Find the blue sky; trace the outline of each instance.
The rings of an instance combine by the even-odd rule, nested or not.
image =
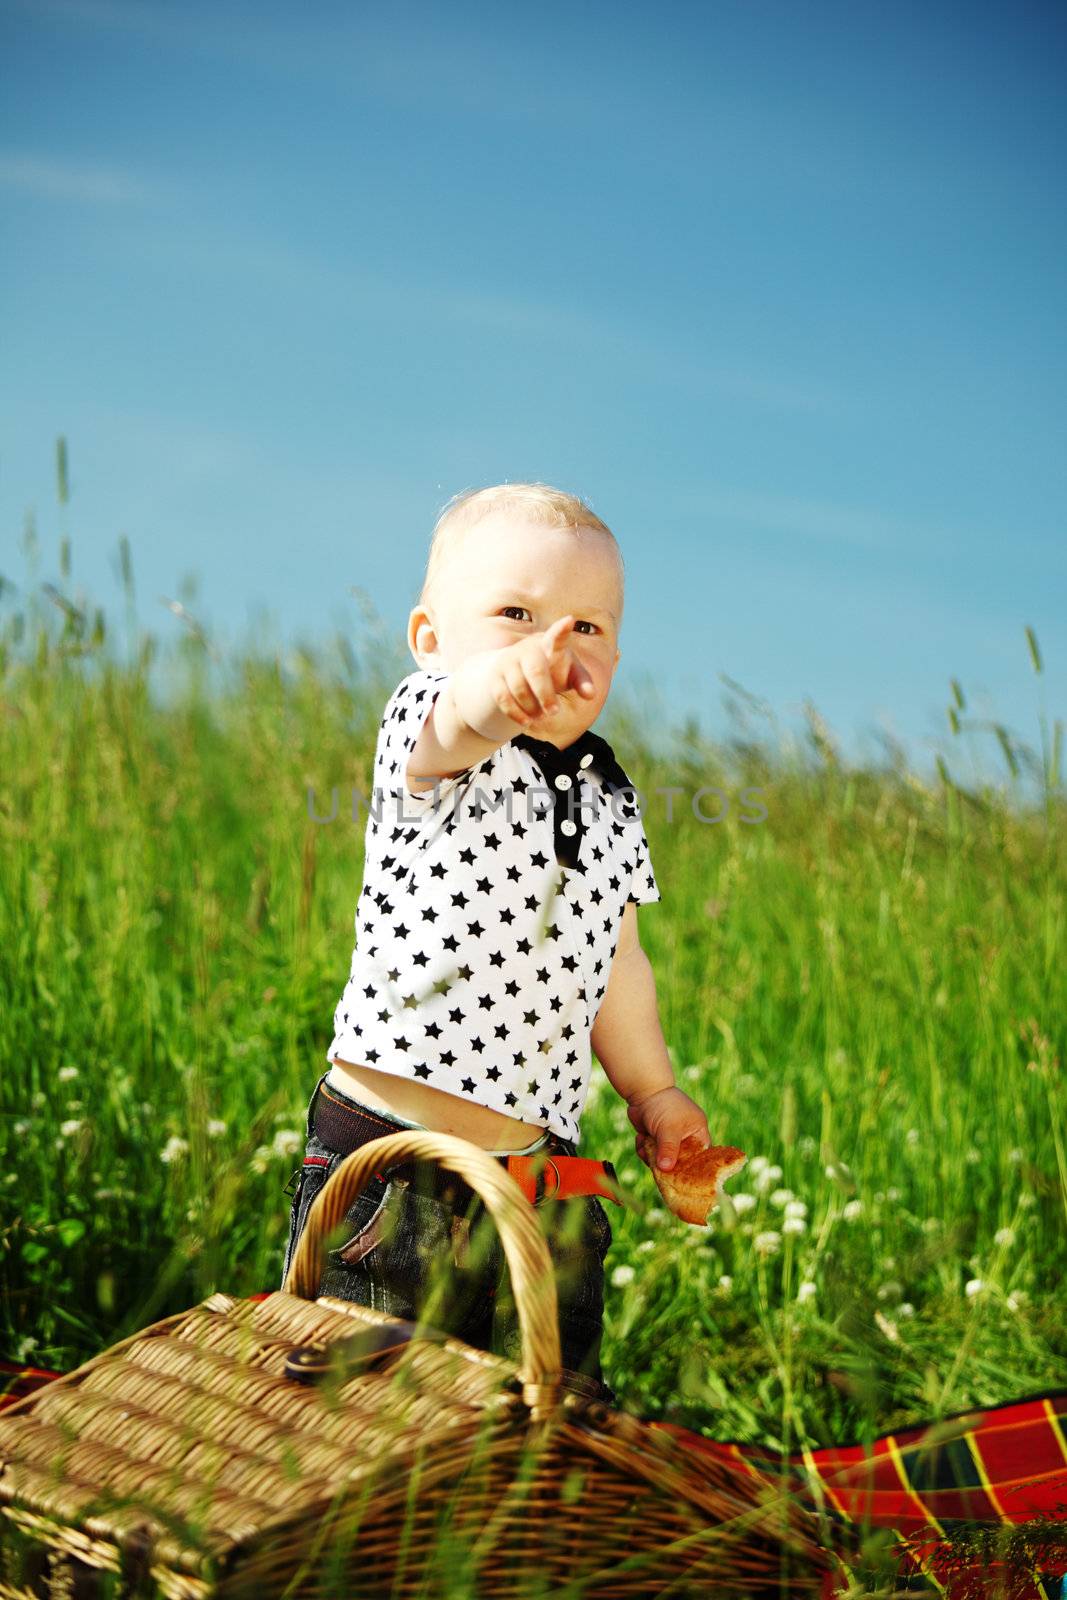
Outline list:
[[[381,6],[136,0],[0,0],[0,284],[4,382],[0,391],[0,574],[26,585],[19,534],[32,507],[43,543],[42,576],[59,581],[59,534],[73,538],[72,586],[121,617],[117,539],[130,537],[141,622],[166,638],[182,627],[158,602],[196,574],[195,611],[220,640],[363,638],[356,584],[402,641],[436,512],[455,491],[508,478],[550,481],[582,493],[619,535],[629,573],[618,688],[715,733],[727,727],[719,673],[730,674],[795,729],[810,698],[853,759],[881,753],[875,730],[887,728],[922,771],[949,738],[944,709],[957,676],[977,717],[996,717],[1036,743],[1042,688],[1048,717],[1067,715],[1067,542],[1064,538],[1064,12],[1048,4],[789,3]],[[56,507],[56,435],[68,438],[72,498]],[[1036,629],[1047,671],[1035,680],[1022,630]]]

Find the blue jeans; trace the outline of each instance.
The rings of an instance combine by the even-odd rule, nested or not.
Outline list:
[[[411,1182],[391,1177],[388,1170],[371,1178],[345,1215],[346,1239],[327,1253],[318,1293],[356,1302],[401,1319],[431,1324],[473,1346],[518,1362],[521,1357],[521,1339],[506,1261],[493,1219],[477,1195],[458,1180],[456,1203],[428,1192],[429,1183],[419,1178],[437,1163],[420,1163]],[[604,1301],[604,1260],[613,1236],[607,1211],[596,1195],[543,1200],[535,1209],[553,1264],[557,1291],[562,1366],[598,1382],[610,1404],[615,1398],[602,1375],[600,1363]],[[292,1200],[283,1283],[311,1206],[346,1154],[329,1148],[314,1132],[315,1101],[328,1074],[323,1074],[308,1106],[306,1151]],[[549,1132],[546,1148],[549,1154],[577,1155],[576,1144]],[[360,1104],[330,1083],[329,1094],[368,1115],[388,1115]]]

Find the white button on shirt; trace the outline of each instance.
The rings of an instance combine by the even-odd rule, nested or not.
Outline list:
[[[552,792],[532,754],[509,740],[468,770],[418,794],[406,789],[407,760],[448,673],[419,669],[402,680],[385,706],[377,741],[366,832],[363,883],[355,915],[356,940],[349,977],[334,1014],[334,1036],[327,1054],[420,1082],[576,1141],[591,1070],[591,1031],[606,989],[626,903],[650,904],[661,899],[637,807],[613,798],[594,767],[559,806],[582,806],[583,836],[577,868],[563,869],[556,860]],[[570,776],[557,774],[556,788],[571,788]],[[560,831],[573,836],[576,823],[564,818]]]

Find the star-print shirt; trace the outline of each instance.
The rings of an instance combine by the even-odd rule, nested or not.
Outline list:
[[[385,706],[376,747],[350,975],[334,1014],[334,1036],[326,1055],[427,1084],[576,1142],[591,1071],[591,1031],[605,993],[625,906],[660,900],[638,806],[608,744],[590,731],[563,752],[519,734],[467,770],[417,794],[406,787],[407,763],[448,672],[417,669],[402,680]],[[603,780],[605,769],[622,783]]]

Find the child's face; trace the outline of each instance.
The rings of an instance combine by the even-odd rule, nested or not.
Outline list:
[[[543,631],[568,612],[576,619],[565,641],[594,680],[595,694],[585,699],[572,688],[561,692],[558,712],[538,718],[523,731],[565,749],[595,721],[607,697],[620,653],[617,641],[622,612],[622,583],[613,541],[597,529],[568,530],[534,525],[513,514],[493,513],[465,533],[441,577],[436,603],[411,617],[428,616],[433,628],[429,650],[423,650],[425,662],[453,672],[469,655],[512,645],[523,637]]]

